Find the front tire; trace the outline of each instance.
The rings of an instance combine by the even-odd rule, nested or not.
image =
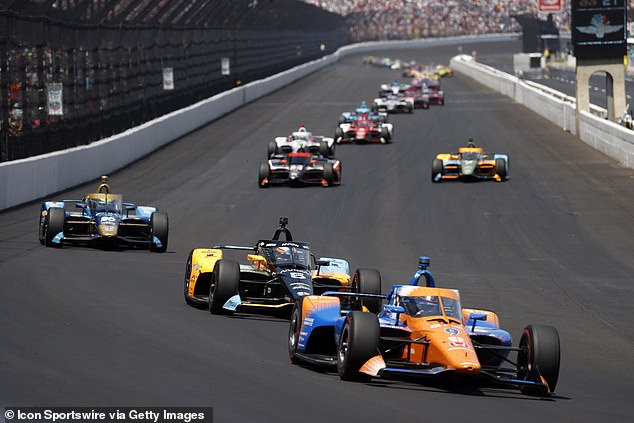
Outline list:
[[[53,243],[55,236],[64,230],[65,216],[65,212],[63,208],[57,207],[50,207],[48,211],[46,219],[47,219],[44,237],[45,237],[45,245],[48,247],[53,247],[58,245]]]
[[[433,183],[438,183],[442,182],[442,177],[444,169],[443,162],[442,160],[438,159],[434,159],[432,165],[431,179]]]
[[[333,186],[335,182],[335,178],[334,171],[332,163],[326,163],[324,164],[323,173],[323,179],[325,179],[328,186]]]
[[[300,297],[295,303],[292,311],[291,316],[289,328],[288,349],[289,353],[289,357],[292,363],[296,364],[300,361],[297,356],[297,350],[302,322],[302,304],[304,297]]]
[[[157,238],[160,242],[161,246],[158,246],[153,242],[151,250],[155,252],[162,253],[167,250],[168,240],[169,225],[168,221],[168,217],[166,213],[158,212],[154,212],[151,216],[151,220],[152,236]]]
[[[381,277],[379,271],[375,269],[357,269],[353,276],[352,284],[353,292],[360,293],[381,294]],[[361,311],[365,307],[370,313],[378,314],[381,310],[382,302],[382,298],[366,298],[358,297],[355,302],[355,309]]]
[[[188,296],[188,290],[189,282],[191,278],[192,263],[193,255],[193,249],[189,255],[186,264],[184,280],[184,296],[186,304],[193,306],[198,304],[192,300]]]
[[[217,261],[214,267],[209,293],[208,301],[210,313],[215,314],[231,314],[231,311],[224,309],[223,306],[230,298],[238,293],[240,278],[240,264],[234,261],[221,259]]]
[[[518,354],[517,378],[523,380],[530,380],[536,382],[542,382],[540,375],[548,386],[548,388],[521,385],[520,390],[523,394],[543,396],[555,391],[558,379],[560,364],[560,342],[557,330],[553,326],[537,325],[529,325],[523,330],[519,345],[520,351]]]
[[[261,188],[268,188],[270,184],[269,183],[268,179],[270,175],[270,168],[268,164],[269,163],[262,163],[259,168],[258,185]]]
[[[347,316],[341,334],[339,344],[337,350],[337,367],[339,376],[342,380],[353,381],[360,381],[369,380],[370,376],[359,372],[360,368],[371,358],[378,354],[380,330],[377,316],[372,313],[366,313],[358,311],[352,311]]]
[[[504,181],[508,178],[507,171],[507,164],[505,159],[503,158],[498,158],[495,160],[495,164],[496,174],[502,179],[500,180]]]

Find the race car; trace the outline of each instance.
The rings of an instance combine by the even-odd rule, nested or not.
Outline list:
[[[156,252],[166,252],[168,240],[168,216],[155,207],[124,203],[120,194],[111,194],[107,176],[101,176],[101,182],[96,193],[87,193],[82,200],[45,201],[41,206],[39,222],[39,241],[47,247],[60,247],[66,244],[79,244],[106,247],[117,247],[122,246],[147,248]]]
[[[393,93],[383,97],[375,98],[372,104],[372,111],[391,113],[401,112],[412,113],[414,109],[414,99],[397,93]]]
[[[362,101],[359,107],[352,112],[343,112],[340,116],[338,120],[339,125],[346,123],[352,123],[359,119],[369,119],[376,122],[383,123],[388,123],[388,117],[387,113],[382,112],[380,113],[372,111],[367,105],[365,101]]]
[[[258,184],[260,188],[267,188],[271,185],[280,185],[284,184],[292,186],[317,185],[321,185],[325,187],[340,185],[342,176],[342,166],[339,160],[316,155],[306,152],[298,152],[285,155],[274,155],[269,159],[267,163],[262,163],[259,169]]]
[[[409,84],[395,80],[385,84],[381,84],[380,89],[378,96],[381,97],[385,97],[391,94],[403,93],[410,88],[410,84]]]
[[[411,97],[413,100],[414,108],[428,109],[430,104],[430,94],[429,90],[425,90],[422,86],[418,86],[412,85],[405,93],[405,97]]]
[[[465,377],[484,378],[505,386],[518,387],[523,394],[545,396],[554,392],[559,375],[560,353],[559,334],[553,326],[529,325],[523,330],[518,347],[513,347],[510,334],[499,327],[499,317],[493,311],[461,307],[460,296],[457,290],[436,287],[433,275],[427,269],[430,259],[422,255],[419,259],[419,269],[407,285],[394,285],[385,298],[386,302],[377,314],[373,309],[360,310],[345,310],[340,305],[340,299],[350,295],[366,301],[375,301],[381,295],[359,292],[346,293],[326,292],[320,296],[313,295],[302,297],[297,301],[291,314],[288,342],[289,356],[292,362],[336,368],[341,379],[350,381],[369,380],[373,377],[394,379],[403,378],[427,378],[445,374],[457,374]],[[425,286],[418,286],[421,279],[427,280]],[[515,359],[510,359],[511,354],[517,355]]]
[[[481,180],[492,179],[499,182],[507,180],[509,173],[509,156],[505,154],[484,153],[482,148],[476,147],[471,138],[466,147],[460,147],[457,153],[448,153],[438,154],[432,163],[431,181],[437,183],[450,179],[473,180]]]
[[[426,92],[428,93],[430,102],[432,104],[441,105],[445,105],[445,92],[441,89],[439,80],[434,78],[430,78],[423,81],[423,82],[427,88]]]
[[[334,157],[335,143],[333,137],[317,136],[308,131],[303,124],[297,130],[287,137],[276,137],[274,141],[269,142],[268,149],[268,157],[279,154],[287,154],[293,152],[303,151],[321,155],[327,157]]]
[[[354,142],[361,143],[386,143],[391,142],[392,138],[393,126],[389,123],[378,123],[369,119],[361,117],[352,123],[341,123],[335,132],[335,137],[336,143],[350,143]]]
[[[282,310],[293,305],[294,301],[303,296],[328,290],[339,290],[348,291],[353,288],[347,261],[335,258],[321,258],[315,261],[316,269],[312,269],[311,256],[308,243],[294,241],[290,231],[286,226],[289,219],[282,217],[278,228],[271,239],[258,241],[255,246],[237,246],[227,245],[193,249],[188,256],[185,270],[184,297],[187,304],[195,306],[207,306],[212,314],[229,314],[237,311]],[[242,264],[225,258],[224,254],[226,250],[248,251],[247,263]],[[283,234],[285,239],[281,240]]]
[[[444,65],[437,65],[434,71],[434,74],[441,78],[444,77],[453,77],[453,69]]]

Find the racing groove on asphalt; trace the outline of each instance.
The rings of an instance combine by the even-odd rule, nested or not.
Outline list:
[[[343,185],[335,188],[257,189],[257,168],[264,159],[267,141],[304,123],[313,133],[333,135],[338,114],[375,95],[378,85],[393,78],[388,70],[363,67],[360,56],[354,56],[228,115],[111,176],[111,186],[128,201],[158,206],[170,216],[170,244],[165,255],[139,251],[104,251],[82,248],[46,249],[37,242],[37,202],[0,214],[0,334],[0,405],[97,406],[214,406],[217,422],[288,422],[410,420],[420,417],[485,421],[503,416],[518,421],[626,421],[634,412],[633,326],[634,171],[626,169],[519,106],[460,75],[444,81],[448,105],[393,118],[396,139],[392,145],[339,146],[337,156],[343,161]],[[347,258],[353,267],[376,267],[382,272],[384,291],[394,282],[408,281],[421,254],[429,255],[438,285],[461,289],[463,306],[491,308],[516,339],[526,323],[552,324],[559,328],[562,346],[562,365],[556,396],[546,400],[523,396],[514,390],[486,387],[377,381],[368,384],[342,383],[336,374],[291,365],[286,352],[287,321],[265,317],[223,317],[186,306],[182,296],[183,265],[190,249],[215,243],[252,244],[271,235],[280,215],[288,216],[294,238],[311,242],[315,254]],[[510,153],[510,181],[503,183],[430,183],[430,166],[435,153],[454,150],[471,136],[488,151]],[[453,47],[395,53],[422,62],[446,63],[457,50]],[[519,43],[463,47],[479,54],[519,51]],[[93,182],[58,196],[77,199],[97,185]]]

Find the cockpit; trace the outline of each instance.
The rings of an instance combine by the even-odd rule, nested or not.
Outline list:
[[[277,266],[288,266],[309,269],[311,264],[309,250],[303,247],[297,246],[278,245],[273,247],[266,247],[262,249],[262,255],[271,263]]]
[[[399,298],[399,305],[403,307],[408,315],[415,317],[443,316],[460,321],[462,320],[462,311],[460,303],[457,299],[448,297],[430,296],[404,296]]]

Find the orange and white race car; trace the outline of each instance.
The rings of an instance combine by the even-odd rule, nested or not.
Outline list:
[[[470,140],[466,147],[460,147],[457,153],[446,153],[438,154],[432,163],[431,180],[435,183],[439,183],[445,180],[484,180],[491,179],[500,182],[508,179],[509,173],[509,154],[487,153],[480,147],[476,147],[472,140]]]

